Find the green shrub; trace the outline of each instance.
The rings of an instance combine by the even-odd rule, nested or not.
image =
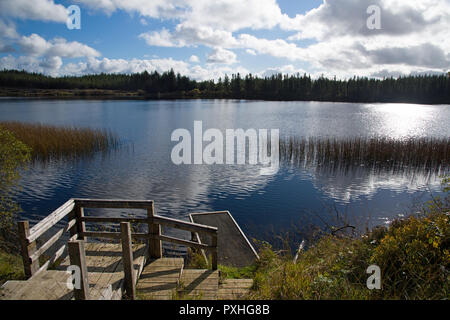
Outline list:
[[[20,210],[19,206],[12,200],[12,190],[17,184],[20,177],[19,173],[19,169],[25,166],[29,160],[31,151],[27,146],[20,141],[16,139],[14,135],[0,126],[0,250],[12,251],[11,247],[15,246],[16,233],[13,231],[14,221],[14,217]]]
[[[449,299],[450,235],[450,218],[448,213],[430,211],[427,216],[415,217],[394,221],[389,227],[378,227],[360,238],[326,236],[320,239],[306,251],[300,254],[296,264],[292,260],[290,255],[285,256],[275,253],[270,245],[266,244],[262,247],[254,278],[255,284],[250,298],[259,299],[444,299]],[[369,276],[366,272],[367,268],[374,264],[381,268],[381,290],[368,290],[366,282]]]
[[[23,268],[22,260],[20,256],[16,255],[10,254],[0,251],[0,286],[5,282],[9,280],[21,280],[25,279]]]
[[[406,220],[398,221],[392,225],[386,235],[381,241],[380,245],[376,247],[370,261],[381,268],[383,287],[381,293],[383,297],[393,299],[439,299],[448,298],[449,288],[450,246],[450,221],[449,214],[443,213],[432,213],[427,217],[410,217]]]

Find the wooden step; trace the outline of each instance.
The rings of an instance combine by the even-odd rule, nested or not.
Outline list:
[[[86,243],[86,262],[89,274],[88,276],[90,295],[90,299],[95,300],[114,300],[121,299],[124,285],[124,277],[122,259],[122,249],[120,244],[98,243]],[[9,281],[5,283],[0,291],[0,300],[62,300],[73,299],[73,292],[67,285],[67,280],[70,274],[66,271],[70,263],[68,256],[57,268],[59,270],[47,270],[25,281]],[[134,266],[134,275],[137,280],[142,270],[145,260],[145,245],[139,244],[133,244]]]
[[[67,282],[69,275],[67,272],[59,271],[48,271],[27,281],[9,281],[4,284],[0,293],[0,300],[55,300],[57,299],[66,300],[73,298],[73,291],[68,289]]]
[[[151,260],[144,268],[136,286],[138,299],[147,300],[171,300],[176,294],[177,288],[179,284],[184,265],[184,258],[160,258],[162,259]]]
[[[214,300],[217,300],[218,296],[219,276],[219,272],[203,269],[185,269],[182,274],[178,291],[178,294],[181,299]]]
[[[253,285],[253,279],[225,279],[219,284],[218,295],[218,300],[238,300],[245,299],[249,293],[250,289]]]

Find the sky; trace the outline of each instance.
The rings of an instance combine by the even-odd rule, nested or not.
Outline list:
[[[197,80],[217,79],[235,73],[268,76],[279,72],[286,74],[307,73],[314,77],[324,76],[345,79],[355,76],[382,77],[416,74],[438,74],[450,71],[450,0],[208,0],[0,0],[0,69],[15,69],[39,72],[53,76],[101,73],[129,73],[173,70]],[[80,8],[80,29],[68,29],[67,20],[74,11],[67,10],[73,4]]]

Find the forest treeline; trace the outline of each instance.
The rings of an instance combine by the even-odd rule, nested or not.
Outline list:
[[[239,99],[281,100],[355,102],[408,102],[413,103],[450,104],[450,75],[427,75],[407,76],[396,78],[375,79],[363,77],[356,77],[346,80],[330,79],[323,77],[313,79],[308,75],[287,75],[277,74],[263,78],[251,75],[242,76],[236,73],[230,77],[226,76],[215,81],[196,81],[176,73],[172,70],[162,73],[145,71],[141,73],[131,74],[99,74],[79,76],[71,76],[53,77],[41,74],[14,70],[2,70],[0,74],[0,87],[31,89],[86,89],[140,91],[142,95],[151,98],[214,98]]]

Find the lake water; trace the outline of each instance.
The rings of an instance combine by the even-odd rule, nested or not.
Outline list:
[[[320,137],[386,136],[395,138],[418,137],[450,137],[450,105],[437,106],[398,104],[363,104],[315,102],[277,102],[214,100],[168,101],[25,100],[21,99],[1,99],[0,104],[0,121],[10,120],[111,129],[121,138],[122,147],[105,155],[100,153],[90,158],[74,161],[56,161],[45,164],[36,164],[23,175],[18,199],[27,218],[34,222],[51,212],[71,197],[149,199],[155,200],[157,214],[185,219],[190,212],[229,210],[247,235],[263,240],[283,231],[331,220],[335,208],[342,214],[364,223],[369,219],[370,225],[383,224],[409,211],[413,203],[427,199],[430,190],[437,193],[440,189],[439,173],[376,172],[357,166],[344,172],[306,166],[301,168],[283,164],[277,174],[270,176],[259,176],[259,166],[243,165],[174,165],[171,160],[171,152],[176,143],[171,141],[171,134],[175,129],[184,128],[192,131],[195,119],[203,121],[203,128],[232,129],[280,129],[280,136]]]

